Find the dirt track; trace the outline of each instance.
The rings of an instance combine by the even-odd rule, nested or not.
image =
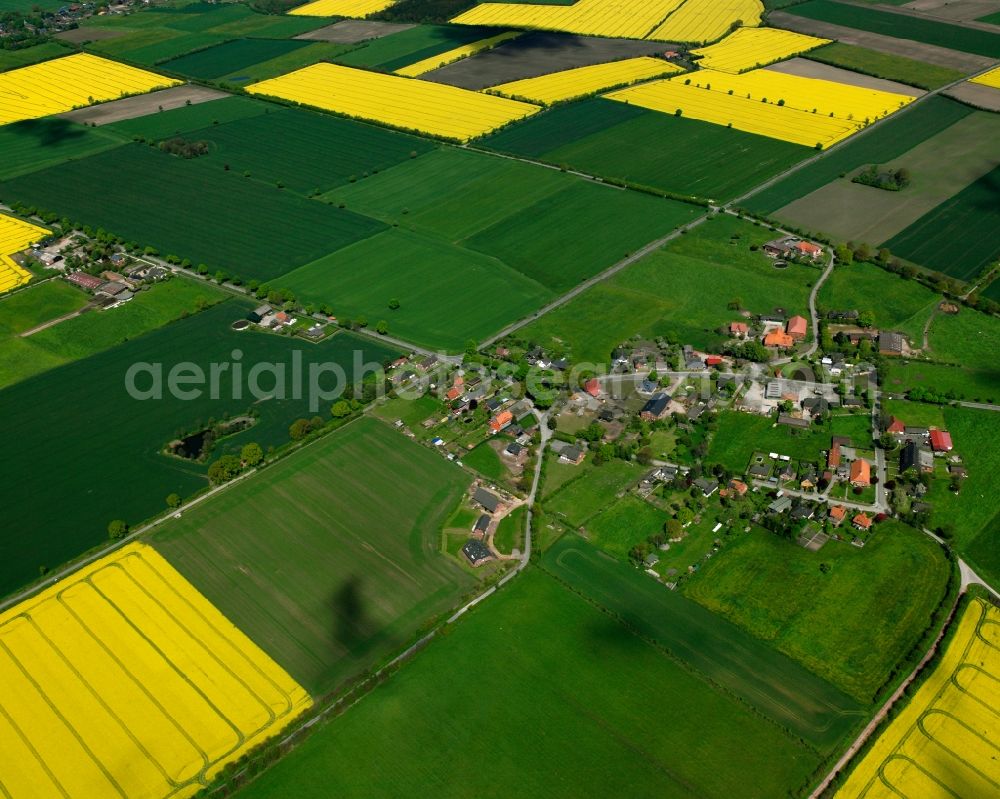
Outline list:
[[[429,72],[420,77],[424,79],[473,90],[562,70],[636,56],[660,53],[675,48],[670,43],[591,37],[581,37],[555,33],[536,32],[527,34],[480,54]]]
[[[850,44],[894,55],[902,56],[940,66],[972,73],[978,72],[995,62],[988,58],[904,39],[900,39],[798,16],[783,12],[775,11],[768,15],[768,22],[778,27],[802,33],[834,39]]]
[[[58,116],[78,123],[103,125],[153,114],[163,110],[170,110],[190,104],[194,105],[230,96],[223,92],[194,85],[183,85],[143,95],[118,100],[68,112]]]

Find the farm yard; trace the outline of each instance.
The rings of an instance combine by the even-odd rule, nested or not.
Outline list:
[[[533,158],[617,180],[623,180],[669,192],[724,201],[781,172],[810,155],[810,148],[689,118],[674,116],[600,98],[559,107],[485,138],[482,144],[497,151]],[[662,140],[670,140],[671,148],[659,146]],[[726,170],[718,169],[724,161]]]
[[[765,531],[754,531],[729,544],[684,585],[684,595],[741,627],[797,661],[859,701],[869,703],[890,676],[897,662],[914,646],[929,623],[934,610],[944,597],[950,566],[940,546],[918,531],[896,522],[884,522],[862,551],[846,542],[831,542],[815,553]],[[818,566],[825,562],[829,568],[825,574]]]
[[[177,85],[178,81],[149,72],[84,53],[80,53],[13,70],[0,74],[0,126],[26,119],[32,119],[70,110],[76,107],[116,99],[124,95],[150,92],[156,89]]]
[[[732,697],[696,676],[618,621],[539,570],[531,569],[483,607],[465,615],[449,634],[432,642],[413,661],[335,721],[319,728],[307,741],[242,791],[246,798],[325,794],[332,790],[387,795],[427,790],[440,797],[497,796],[516,780],[527,796],[553,792],[595,795],[623,792],[633,797],[732,796],[750,776],[765,796],[799,788],[820,760],[815,752]],[[376,770],[367,766],[367,754],[390,734],[395,742],[393,756]],[[482,701],[485,696],[509,697],[502,703]],[[525,729],[545,730],[545,735],[525,736]],[[580,651],[594,652],[597,656],[577,658]],[[651,691],[636,691],[636,685],[652,686]],[[573,658],[574,668],[562,667]]]
[[[152,539],[157,550],[223,612],[315,696],[326,694],[404,644],[427,619],[448,610],[475,582],[439,551],[440,531],[471,480],[462,470],[375,420],[365,419],[352,423],[293,457],[269,467],[259,478],[221,494],[161,528]],[[289,513],[285,497],[297,497],[297,511]]]
[[[329,413],[328,407],[311,411],[307,399],[294,399],[287,388],[256,404],[251,397],[212,400],[206,391],[189,402],[167,395],[146,405],[128,395],[123,375],[136,361],[171,365],[184,360],[198,364],[207,374],[208,364],[231,361],[234,348],[249,362],[283,364],[287,375],[296,342],[279,336],[232,331],[232,321],[246,317],[248,303],[230,301],[83,359],[50,370],[0,390],[0,407],[10,422],[4,458],[17,451],[22,468],[4,480],[1,500],[9,512],[25,520],[25,525],[3,536],[5,557],[0,565],[0,590],[9,591],[37,577],[40,565],[50,569],[107,540],[107,524],[117,518],[134,525],[164,509],[164,497],[174,491],[185,498],[207,486],[205,464],[162,453],[171,440],[205,425],[208,421],[251,412],[256,417],[253,427],[218,441],[214,455],[230,453],[253,440],[265,449],[288,442],[288,426],[297,418]],[[350,377],[355,350],[365,362],[381,363],[397,356],[397,351],[343,332],[316,345],[299,346],[306,375],[311,363],[342,363]],[[115,420],[106,424],[80,424],[80,415],[62,413],[67,407],[77,408],[90,419]],[[61,498],[71,493],[75,512],[68,518]],[[57,445],[61,455],[56,462],[47,455]],[[96,490],[98,486],[112,486],[112,492]]]
[[[0,667],[4,688],[4,790],[18,796],[59,793],[93,796],[112,794],[155,797],[192,796],[223,767],[279,731],[312,704],[306,692],[149,546],[135,543],[78,571],[73,577],[0,615]]]
[[[993,793],[1000,778],[995,765],[995,718],[991,711],[996,705],[996,682],[999,669],[995,631],[1000,618],[997,608],[978,596],[965,604],[962,611],[954,620],[942,654],[931,665],[931,669],[905,707],[880,732],[875,742],[856,763],[835,795],[844,799],[927,795],[943,792],[985,796]]]

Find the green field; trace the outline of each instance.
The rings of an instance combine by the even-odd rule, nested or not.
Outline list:
[[[936,315],[929,332],[930,355],[936,360],[960,365],[972,369],[998,372],[997,353],[1000,349],[1000,319],[963,307],[958,315],[942,314]]]
[[[884,243],[895,255],[962,280],[971,280],[980,274],[981,270],[1000,255],[1000,238],[994,232],[1000,228],[1000,204],[996,201],[1000,189],[1000,166],[991,171]]]
[[[838,42],[834,42],[815,50],[810,51],[806,57],[812,60],[848,69],[881,78],[901,82],[928,90],[935,89],[962,79],[966,73],[956,70],[925,63],[917,60]]]
[[[236,39],[184,56],[164,62],[161,66],[166,71],[189,77],[211,80],[243,70],[256,64],[282,56],[310,45],[308,41],[288,39]]]
[[[849,436],[857,446],[870,446],[872,441],[870,416],[864,414],[836,416],[828,424],[801,431],[790,427],[777,425],[773,418],[738,412],[723,412],[719,417],[717,430],[713,436],[705,462],[711,464],[719,463],[732,472],[744,474],[755,451],[776,452],[794,459],[815,463],[821,460],[825,451],[829,449],[832,435]]]
[[[497,29],[477,26],[422,25],[366,42],[360,48],[336,58],[338,62],[346,65],[380,70],[389,72],[450,50],[498,34]]]
[[[273,104],[244,97],[232,96],[211,101],[113,123],[105,126],[105,130],[117,131],[129,138],[139,137],[157,140],[190,133],[207,127],[219,125],[277,111]]]
[[[373,326],[380,320],[387,320],[390,333],[421,343],[454,351],[463,349],[470,338],[481,339],[509,322],[540,307],[552,295],[545,288],[496,260],[424,233],[392,229],[290,272],[279,281],[303,298],[330,304],[338,318],[367,318]],[[389,311],[388,304],[393,298],[400,301],[400,308]]]
[[[540,159],[604,177],[632,182],[664,191],[727,201],[810,155],[809,148],[716,125],[650,111],[636,113],[629,105],[599,98],[556,108],[484,139],[482,144],[496,150]],[[607,106],[618,106],[629,110],[611,109]]]
[[[306,47],[292,50],[282,55],[244,67],[225,76],[221,82],[240,85],[244,85],[287,74],[296,70],[324,61],[333,61],[339,56],[356,48],[356,45],[344,45],[318,41],[309,41]]]
[[[793,173],[747,199],[740,204],[755,213],[768,214],[820,188],[844,174],[867,164],[882,164],[900,156],[973,112],[971,107],[943,97],[936,96],[892,116],[864,135],[851,140],[802,169]]]
[[[496,450],[490,446],[490,441],[485,441],[474,449],[470,450],[462,456],[462,464],[475,470],[488,479],[497,481],[504,480],[507,476],[507,469]]]
[[[69,54],[73,51],[57,41],[51,41],[26,48],[14,50],[0,49],[0,72],[21,67]],[[4,9],[4,0],[0,0],[0,14]]]
[[[874,311],[876,327],[904,333],[915,346],[920,346],[924,325],[941,298],[918,282],[900,277],[871,264],[856,264],[838,266],[823,285],[817,301],[820,312],[832,310]]]
[[[977,18],[977,21],[984,22],[989,24],[1000,25],[1000,12],[996,12],[982,17]]]
[[[28,120],[0,127],[0,150],[4,155],[0,167],[0,181],[72,160],[119,147],[127,140],[104,129],[94,129],[65,120],[51,117],[46,119]]]
[[[20,293],[0,303],[0,313],[6,314],[19,306],[36,317],[31,324],[22,324],[28,317],[20,317],[13,327],[4,326],[11,333],[0,338],[0,387],[6,386],[67,362],[89,357],[224,299],[228,294],[211,284],[177,278],[140,292],[128,303],[107,311],[91,311],[23,338],[17,334],[81,308],[88,299],[84,292],[62,281],[51,281]]]
[[[501,520],[494,535],[494,544],[499,551],[505,554],[511,553],[514,548],[523,549],[524,528],[527,506],[522,505],[515,509]]]
[[[634,545],[644,542],[649,536],[662,532],[669,515],[646,502],[633,496],[626,496],[618,500],[589,520],[586,525],[586,533],[589,541],[609,553],[623,560],[627,558],[629,551]]]
[[[861,701],[870,702],[889,677],[897,663],[911,650],[929,624],[932,612],[944,597],[950,566],[940,546],[916,530],[893,521],[883,522],[862,550],[843,542],[830,541],[816,554],[765,531],[754,531],[728,546],[702,567],[697,576],[684,584],[684,593],[710,610],[728,618]],[[825,573],[819,569],[823,562],[831,568]]]
[[[171,254],[243,277],[269,280],[385,228],[380,222],[307,199],[201,162],[177,158],[142,145],[133,144],[0,183],[0,197],[6,201],[19,200],[94,227],[102,227],[126,239],[155,247],[164,255]],[[102,192],[92,191],[95,182],[107,181]]]
[[[739,298],[746,309],[759,314],[780,306],[790,313],[806,313],[809,287],[818,274],[813,268],[795,265],[783,270],[775,269],[772,260],[752,249],[775,236],[768,229],[728,216],[720,216],[698,227],[606,281],[595,286],[526,327],[519,335],[546,346],[557,343],[571,352],[575,361],[606,362],[615,346],[636,334],[647,336],[672,336],[679,342],[706,349],[717,347],[728,339],[716,330],[739,317],[739,312],[727,308],[731,300]]]
[[[532,570],[469,615],[368,696],[322,728],[239,793],[245,799],[295,796],[310,799],[342,794],[365,796],[510,797],[513,784],[519,796],[614,796],[672,798],[698,796],[707,799],[740,795],[750,781],[759,796],[779,796],[801,788],[819,761],[814,753],[727,695],[717,691],[545,574]],[[392,739],[392,756],[374,761],[370,755]]]
[[[637,464],[615,459],[598,466],[593,465],[589,457],[584,463],[575,467],[580,474],[566,483],[556,492],[544,500],[547,512],[563,519],[573,527],[580,527],[614,502],[616,496],[639,481],[643,471]]]
[[[826,0],[810,0],[804,3],[787,7],[786,12],[799,16],[893,37],[905,39],[976,54],[996,59],[1000,58],[1000,34],[947,23],[939,20],[931,20]]]
[[[151,542],[197,589],[315,696],[329,692],[403,644],[429,618],[450,608],[474,581],[438,552],[440,529],[469,484],[469,477],[454,465],[375,420],[363,419],[350,425],[160,528]]]
[[[368,173],[376,173],[433,150],[434,145],[423,139],[346,119],[304,110],[269,107],[265,113],[219,125],[206,125],[203,129],[186,132],[186,139],[208,141],[211,148],[209,155],[198,160],[221,172],[227,165],[233,173],[241,175],[248,172],[252,179],[274,186],[280,183],[290,190],[305,195],[314,195],[361,178]]]
[[[671,591],[640,571],[614,561],[576,535],[566,535],[546,553],[541,567],[590,601],[624,622],[635,632],[666,650],[669,654],[824,753],[832,751],[863,714],[857,702],[825,680],[815,676],[793,660],[677,592]]]
[[[230,330],[231,322],[246,315],[250,303],[229,301],[87,358],[53,369],[0,390],[0,411],[8,422],[2,457],[20,465],[9,473],[0,490],[0,500],[10,517],[22,520],[2,533],[4,556],[0,561],[0,593],[6,593],[38,576],[40,565],[52,568],[107,539],[107,524],[115,518],[135,524],[165,508],[164,499],[172,491],[186,497],[206,485],[204,465],[160,454],[169,441],[213,419],[253,411],[260,415],[254,427],[218,443],[217,455],[254,440],[265,448],[288,442],[288,425],[296,418],[313,415],[305,389],[302,399],[295,399],[290,386],[293,348],[302,353],[303,374],[308,376],[310,363],[341,363],[350,371],[357,350],[364,362],[380,363],[397,355],[387,347],[343,333],[318,344],[297,343],[282,336]],[[220,381],[220,399],[212,401],[207,391],[195,399],[183,400],[165,392],[164,400],[135,400],[126,392],[125,375],[136,362],[163,364],[164,380],[174,364],[190,361],[206,371],[209,363],[229,363],[238,349],[244,363],[284,364],[284,399],[274,388],[268,372],[259,378],[265,398],[255,402],[247,385],[249,370],[242,376],[243,396],[235,398],[227,380]],[[332,399],[316,407],[326,418]],[[148,388],[150,377],[138,379],[139,387]],[[332,377],[321,384],[331,388]]]
[[[883,383],[884,390],[895,393],[905,393],[917,388],[929,390],[937,394],[961,400],[994,403],[1000,401],[1000,369],[971,369],[963,367],[921,361],[893,362],[889,363],[887,376]]]

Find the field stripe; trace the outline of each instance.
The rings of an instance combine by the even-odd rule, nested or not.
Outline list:
[[[69,799],[69,795],[59,780],[46,763],[45,760],[31,742],[29,738],[8,712],[4,705],[0,702],[0,719],[7,724],[30,756],[28,760],[18,757],[17,762],[22,766],[29,762],[33,762],[44,775],[48,777],[52,785],[65,799]],[[10,736],[4,735],[3,739],[9,753],[12,747],[12,742]],[[36,791],[42,788],[40,784],[30,780],[31,791]]]

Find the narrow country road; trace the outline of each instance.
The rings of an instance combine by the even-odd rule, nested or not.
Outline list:
[[[809,309],[811,320],[813,341],[809,348],[801,354],[805,357],[811,357],[817,350],[819,346],[819,319],[816,307],[816,301],[819,291],[834,269],[835,261],[832,251],[828,257],[828,263],[824,271],[814,285],[809,296]]]

